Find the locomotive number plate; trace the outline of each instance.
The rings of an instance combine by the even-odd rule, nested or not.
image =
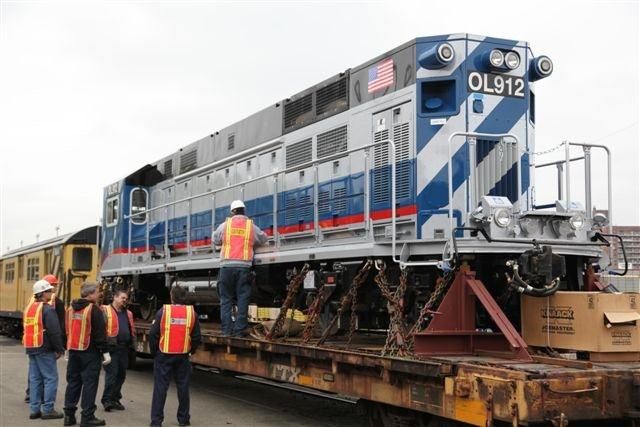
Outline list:
[[[497,74],[483,73],[471,70],[468,74],[467,85],[468,91],[503,96],[507,96],[520,98],[524,98],[524,93],[525,83],[523,78],[519,77]]]

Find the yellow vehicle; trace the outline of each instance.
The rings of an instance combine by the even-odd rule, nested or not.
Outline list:
[[[22,312],[32,294],[32,285],[47,274],[55,274],[60,282],[58,288],[58,297],[67,305],[74,299],[80,297],[80,287],[83,281],[87,280],[96,281],[99,269],[99,264],[97,244],[99,240],[100,226],[93,226],[68,234],[64,235],[8,252],[0,256],[0,332],[7,335],[21,336],[22,322]]]

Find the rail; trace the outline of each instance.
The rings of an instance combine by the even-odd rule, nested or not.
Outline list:
[[[364,203],[364,221],[366,229],[369,230],[370,214],[369,204],[372,196],[373,188],[370,184],[369,175],[371,169],[369,163],[369,150],[380,145],[387,145],[389,153],[389,165],[391,169],[391,220],[392,248],[394,261],[399,262],[395,257],[396,239],[396,218],[397,214],[396,203],[396,145],[392,140],[389,139],[354,148],[327,156],[320,159],[316,158],[304,163],[253,178],[221,188],[208,191],[156,206],[134,214],[124,215],[124,219],[128,221],[129,230],[128,241],[129,254],[131,254],[132,226],[132,218],[145,215],[145,231],[146,249],[148,250],[150,243],[149,231],[150,213],[164,209],[164,257],[169,260],[170,256],[168,237],[168,209],[183,203],[188,203],[186,242],[189,257],[192,253],[191,244],[191,227],[192,201],[204,197],[211,196],[212,204],[211,213],[212,217],[211,224],[213,233],[215,225],[216,194],[220,192],[240,188],[241,194],[244,195],[244,189],[249,184],[261,181],[272,177],[274,181],[273,202],[273,240],[277,248],[281,238],[277,230],[278,196],[278,176],[312,167],[314,168],[314,227],[313,234],[317,241],[319,237],[318,188],[318,165],[341,158],[361,150],[365,152],[364,178],[365,182]],[[210,168],[199,168],[201,173],[211,170]]]
[[[604,150],[607,156],[607,196],[609,229],[609,233],[612,233],[613,215],[611,153],[609,148],[603,145],[575,142],[565,140],[560,145],[564,145],[565,157],[563,160],[536,165],[536,169],[555,165],[557,168],[557,178],[558,200],[564,200],[568,209],[571,205],[571,186],[570,169],[571,163],[575,161],[584,160],[585,178],[585,214],[588,219],[592,219],[591,156],[591,149],[598,148]],[[584,155],[581,157],[571,158],[570,147],[575,146],[582,147]],[[564,195],[562,190],[563,184],[563,168],[565,177],[564,182]],[[613,245],[610,248],[610,256],[612,257]]]

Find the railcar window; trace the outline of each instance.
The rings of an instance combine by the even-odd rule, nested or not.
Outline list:
[[[133,224],[143,224],[146,222],[147,198],[147,192],[143,189],[138,188],[133,190],[131,198],[131,215],[136,215],[131,217]]]
[[[88,271],[92,270],[92,248],[74,248],[72,254],[72,269],[78,271]]]
[[[118,198],[114,198],[107,201],[106,224],[107,226],[111,226],[117,224],[118,218]]]
[[[31,258],[27,260],[27,280],[38,280],[39,276],[40,259],[38,258]]]
[[[13,263],[9,263],[5,264],[5,273],[4,280],[6,284],[11,283],[14,281],[15,273],[15,264]]]

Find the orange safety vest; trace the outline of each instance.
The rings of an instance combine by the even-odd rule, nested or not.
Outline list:
[[[48,303],[47,303],[55,309],[55,304],[56,304],[55,300],[56,298],[56,294],[52,294],[52,297]],[[35,302],[35,295],[32,295],[29,300],[29,304]]]
[[[106,325],[106,332],[108,338],[112,338],[117,337],[119,329],[119,323],[117,312],[115,308],[111,305],[102,305],[101,308],[105,315]],[[134,324],[133,315],[131,311],[127,309],[127,314],[130,332],[132,337],[134,336]]]
[[[24,311],[23,314],[23,344],[25,348],[37,348],[43,345],[44,330],[43,319],[43,312],[44,304],[43,302],[31,301]]]
[[[236,215],[227,219],[225,223],[225,231],[221,255],[223,259],[228,259],[246,261],[252,261],[253,257],[253,248],[255,239],[253,227],[253,221],[241,215]]]
[[[189,305],[164,305],[160,325],[160,335],[159,348],[162,353],[173,354],[185,354],[189,352],[191,347],[191,333],[195,325],[196,315],[193,306]]]
[[[75,310],[71,307],[68,308],[67,313],[66,329],[67,335],[67,349],[72,350],[84,351],[89,347],[91,334],[91,316],[93,304],[90,304],[81,310]]]

